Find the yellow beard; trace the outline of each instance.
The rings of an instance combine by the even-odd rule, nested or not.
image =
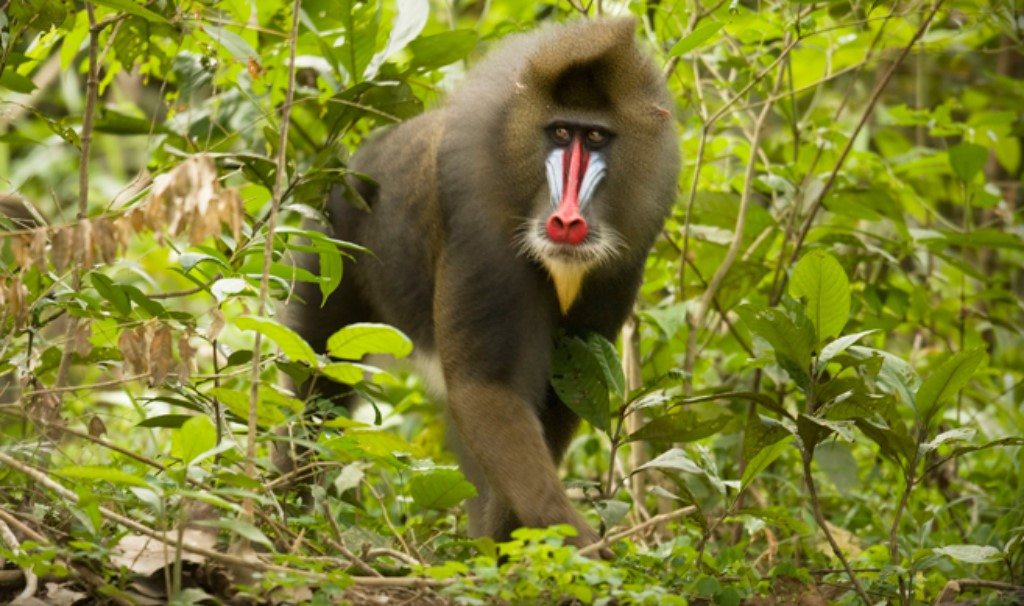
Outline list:
[[[563,316],[567,313],[579,293],[586,270],[585,266],[577,264],[565,264],[556,262],[546,261],[545,264],[554,283],[560,306]]]

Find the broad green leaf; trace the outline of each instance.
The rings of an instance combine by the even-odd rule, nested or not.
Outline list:
[[[217,520],[202,521],[200,525],[209,525],[221,528],[254,542],[273,550],[273,544],[265,534],[257,527],[245,521],[235,518],[221,518]]]
[[[595,508],[602,521],[605,528],[611,528],[620,522],[628,513],[631,507],[629,503],[613,499],[603,499],[594,503]]]
[[[473,484],[466,480],[462,473],[455,469],[436,468],[428,471],[415,473],[410,480],[410,493],[414,501],[420,506],[426,508],[443,510],[456,506],[464,500],[476,496],[477,492]]]
[[[322,296],[321,306],[325,305],[329,296],[340,284],[343,273],[343,266],[341,254],[337,247],[331,244],[318,241],[314,241],[314,246],[317,251],[319,262],[319,286]]]
[[[349,385],[353,385],[363,380],[364,374],[364,368],[357,364],[346,362],[327,364],[320,369],[321,373],[328,377],[333,381]]]
[[[606,383],[605,370],[601,362],[586,342],[577,337],[567,337],[559,339],[552,358],[551,384],[558,396],[570,409],[597,429],[609,433],[611,424],[609,390]]]
[[[958,392],[964,387],[986,358],[986,354],[980,349],[973,349],[952,355],[930,373],[923,381],[917,391],[915,398],[915,405],[919,419],[927,425],[943,405],[951,401]]]
[[[785,313],[777,309],[768,309],[756,311],[750,306],[745,305],[737,308],[737,312],[751,331],[768,343],[773,350],[777,362],[802,389],[809,385],[809,374],[814,337],[813,327],[807,326],[802,329]]]
[[[467,57],[476,45],[478,37],[475,31],[467,29],[460,29],[417,38],[410,43],[408,48],[412,55],[411,64],[421,69],[427,70],[434,69],[453,63]]]
[[[374,78],[383,62],[397,53],[418,36],[426,24],[429,12],[429,0],[396,0],[396,7],[397,12],[385,48],[381,51],[375,54],[364,72],[364,79],[369,80]]]
[[[179,429],[172,432],[171,439],[171,454],[182,461],[186,466],[201,454],[213,448],[216,444],[216,429],[212,421],[206,415],[196,415],[181,425]]]
[[[312,348],[304,339],[291,329],[271,319],[252,316],[246,316],[235,319],[235,325],[242,330],[255,330],[272,340],[290,360],[305,362],[312,366],[316,366],[317,362],[316,354]]]
[[[396,328],[384,324],[368,323],[357,323],[345,327],[335,333],[328,339],[327,346],[328,352],[332,357],[351,360],[357,360],[368,354],[389,354],[396,358],[406,357],[412,351],[413,345],[410,339]]]
[[[965,182],[971,182],[978,173],[983,169],[989,153],[986,148],[980,145],[972,143],[959,143],[948,150],[949,161],[954,173],[961,180]]]
[[[161,15],[143,7],[142,5],[131,0],[92,0],[96,4],[107,7],[140,17],[148,21],[156,23],[168,23],[167,19]]]
[[[67,466],[51,470],[53,473],[62,477],[93,481],[106,481],[114,484],[149,488],[148,484],[140,477],[112,467],[100,466]]]
[[[733,415],[725,413],[706,418],[690,410],[683,411],[657,417],[652,420],[629,436],[629,441],[640,440],[651,442],[689,442],[713,435],[722,429],[733,419]]]
[[[239,278],[223,278],[214,282],[210,288],[211,292],[219,303],[231,295],[237,294],[242,292],[248,288],[246,281]]]
[[[691,32],[673,45],[669,52],[670,57],[682,55],[698,48],[706,43],[724,27],[725,23],[720,21],[706,21],[699,25]]]
[[[787,437],[779,441],[765,446],[757,450],[753,457],[749,459],[741,477],[741,490],[749,486],[750,482],[754,479],[782,454],[786,449],[790,447],[792,441],[792,437]]]
[[[365,463],[361,461],[355,461],[343,467],[333,482],[335,489],[339,495],[350,489],[357,487],[364,477],[364,470]]]
[[[245,422],[248,418],[250,401],[248,390],[235,390],[223,387],[217,387],[210,390],[209,395],[216,398],[232,413],[241,421]],[[287,421],[287,417],[277,406],[271,405],[264,401],[262,397],[258,397],[256,414],[258,426],[265,428],[277,427],[282,425]]]
[[[926,453],[937,448],[942,445],[947,443],[963,441],[972,439],[976,433],[975,428],[965,427],[960,427],[943,432],[930,441],[921,445],[922,453]]]
[[[1003,552],[997,548],[985,545],[958,544],[960,545],[949,545],[942,547],[933,549],[934,553],[947,556],[959,561],[975,564],[982,564],[1000,561],[1003,557]]]
[[[828,362],[837,355],[845,351],[866,335],[877,332],[877,329],[872,329],[840,337],[826,345],[822,349],[818,359],[819,366],[822,366]]]
[[[845,272],[837,260],[824,250],[816,249],[804,255],[797,264],[792,273],[789,286],[789,293],[792,297],[805,299],[807,314],[816,329],[818,343],[839,335],[849,319],[851,294],[849,282]]]
[[[626,393],[625,379],[620,358],[613,343],[596,333],[589,333],[586,340],[588,345],[601,366],[606,384],[611,392],[621,398]]]
[[[644,469],[659,469],[677,471],[687,473],[704,475],[705,471],[682,450],[678,448],[673,448],[637,468],[637,471]]]
[[[150,427],[175,428],[180,428],[182,424],[192,418],[193,415],[177,414],[166,414],[147,418],[135,426],[138,427]]]
[[[122,316],[126,316],[130,314],[131,310],[130,298],[123,288],[116,284],[108,277],[99,273],[94,272],[90,274],[90,280],[98,293],[105,299],[110,302],[116,311]]]

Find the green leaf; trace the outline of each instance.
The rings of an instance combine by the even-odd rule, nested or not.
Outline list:
[[[193,417],[193,415],[177,414],[165,414],[147,418],[135,426],[151,428],[156,427],[176,429],[181,427],[187,421]]]
[[[790,279],[789,294],[796,298],[804,298],[808,316],[815,327],[818,343],[839,335],[849,318],[850,308],[850,285],[845,272],[837,260],[824,250],[816,249],[804,255],[796,265]]]
[[[0,75],[0,86],[17,93],[28,94],[32,93],[37,88],[31,79],[26,77],[11,69],[5,69]]]
[[[110,302],[119,315],[124,316],[128,316],[131,311],[131,305],[129,296],[120,286],[116,284],[108,277],[102,274],[94,272],[90,274],[90,280],[97,292],[105,299]]]
[[[317,356],[311,346],[293,330],[271,319],[252,316],[246,316],[235,319],[235,325],[242,330],[255,330],[272,340],[290,360],[305,362],[311,366],[317,366]]]
[[[200,522],[203,525],[209,525],[221,528],[270,549],[274,548],[272,543],[266,535],[257,527],[245,521],[235,518],[220,518],[220,519]]]
[[[809,373],[814,336],[812,326],[803,324],[799,326],[785,313],[777,309],[768,309],[756,311],[748,304],[737,308],[737,312],[751,331],[769,344],[773,350],[777,362],[802,389],[809,385]]]
[[[209,395],[216,398],[232,413],[241,421],[245,422],[248,418],[250,399],[248,391],[236,390],[223,387],[217,387],[209,390]],[[287,417],[278,407],[267,402],[262,396],[266,392],[264,387],[257,397],[257,408],[256,413],[258,426],[265,428],[277,427],[282,425],[287,421]]]
[[[629,511],[631,507],[629,503],[613,499],[602,499],[593,504],[605,528],[610,528],[619,523]]]
[[[383,62],[407,46],[423,29],[427,21],[430,7],[428,0],[396,0],[396,6],[397,12],[385,47],[381,52],[375,54],[364,72],[364,79],[373,79]]]
[[[411,64],[423,70],[432,70],[461,60],[469,55],[476,45],[478,37],[475,31],[467,29],[461,29],[420,37],[410,43],[408,48],[412,55]]]
[[[314,240],[313,245],[317,251],[319,262],[319,286],[322,296],[322,305],[326,304],[328,297],[340,284],[343,273],[343,266],[341,254],[336,245]]]
[[[213,448],[216,444],[216,429],[212,421],[206,415],[196,415],[181,425],[179,429],[172,432],[171,439],[171,454],[182,461],[186,466],[201,454]]]
[[[818,365],[822,366],[836,356],[845,351],[866,335],[877,332],[877,329],[872,329],[840,337],[822,348],[821,352],[818,358]]]
[[[959,143],[948,150],[949,161],[954,173],[961,180],[965,182],[971,182],[978,173],[983,169],[989,153],[986,148],[980,145],[972,143]]]
[[[131,0],[93,0],[94,4],[104,6],[140,17],[148,21],[158,23],[168,23],[167,19],[161,15],[147,9]]]
[[[597,429],[609,433],[611,426],[609,390],[606,381],[605,369],[602,362],[585,341],[577,337],[562,337],[558,342],[553,352],[551,378],[551,384],[559,398],[574,412]]]
[[[644,469],[658,469],[676,471],[687,473],[704,475],[705,471],[695,462],[682,449],[676,448],[672,448],[652,460],[637,468],[637,471]]]
[[[987,356],[981,349],[974,349],[955,354],[949,357],[925,378],[918,389],[915,398],[915,407],[920,420],[927,425],[944,404],[948,403],[967,383],[980,366]]]
[[[353,385],[363,380],[364,374],[364,367],[353,363],[345,362],[327,364],[319,370],[323,374],[336,382],[349,385]]]
[[[119,485],[124,485],[148,488],[148,484],[140,477],[112,467],[102,466],[67,466],[52,470],[55,475],[79,480],[104,481]]]
[[[718,21],[706,21],[698,26],[690,33],[675,43],[668,53],[669,57],[677,56],[687,53],[700,47],[706,43],[724,27],[725,23]]]
[[[790,447],[792,441],[792,437],[786,437],[780,441],[766,445],[756,450],[756,454],[749,459],[741,478],[741,490],[749,486],[750,482],[754,479],[782,454],[786,449]]]
[[[333,357],[351,360],[357,360],[368,354],[389,354],[396,358],[406,357],[412,351],[413,345],[410,339],[396,328],[384,324],[370,323],[356,323],[345,327],[335,333],[328,339],[327,346],[328,353]]]
[[[635,432],[629,435],[629,441],[642,440],[652,442],[689,442],[713,435],[726,426],[734,417],[730,414],[719,414],[709,418],[705,418],[693,411],[685,410],[673,414],[665,415],[655,418]]]
[[[410,493],[414,501],[420,506],[425,508],[442,510],[454,507],[466,499],[477,495],[476,488],[456,469],[437,468],[414,474],[410,481]]]
[[[598,333],[588,333],[586,340],[588,346],[601,366],[604,380],[610,391],[620,397],[624,396],[626,391],[625,379],[620,358],[614,345]]]
[[[982,564],[1000,561],[1003,557],[1003,552],[995,547],[984,545],[961,544],[957,545],[949,545],[942,547],[933,549],[934,553],[947,556],[956,560],[974,564]]]

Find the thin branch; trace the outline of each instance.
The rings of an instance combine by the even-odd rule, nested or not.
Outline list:
[[[840,561],[846,573],[853,585],[863,604],[873,604],[874,602],[870,599],[832,534],[823,515],[813,478],[811,468],[812,455],[808,452],[802,453],[804,478],[808,491],[815,519],[819,527],[825,535],[831,547],[833,552]]]
[[[688,506],[677,510],[654,516],[647,520],[626,530],[606,536],[602,540],[582,548],[577,552],[581,555],[589,555],[598,551],[606,548],[611,544],[620,540],[640,533],[650,528],[671,520],[685,516],[696,511],[696,506]]]
[[[802,245],[813,224],[814,220],[822,205],[825,197],[831,189],[840,171],[860,132],[866,124],[886,87],[896,71],[920,38],[927,30],[932,20],[944,1],[937,0],[932,7],[910,41],[903,49],[877,84],[869,97],[866,107],[858,123],[850,135],[821,191],[817,195],[797,237],[790,259],[791,264],[796,262]]]
[[[285,102],[282,108],[276,163],[276,171],[269,216],[267,221],[257,314],[262,317],[266,312],[269,289],[269,276],[273,257],[275,233],[287,169],[286,156],[289,126],[296,81],[296,53],[300,14],[301,0],[294,0],[292,7],[292,26],[289,41],[288,77]],[[258,390],[260,382],[262,334],[257,331],[254,338],[250,388],[250,398],[247,423],[247,447],[246,452],[247,472],[250,477],[255,477],[256,473],[255,461],[256,453],[258,398]],[[249,519],[253,518],[253,502],[247,498],[242,505]]]
[[[90,154],[93,132],[94,115],[98,94],[99,71],[98,56],[99,36],[102,30],[97,27],[94,8],[91,2],[87,0],[85,3],[90,29],[86,86],[86,98],[80,139],[81,151],[79,168],[77,214],[78,231],[84,235],[88,209]],[[64,387],[67,383],[73,348],[66,346],[62,353],[55,382],[56,387]],[[73,265],[72,272],[72,291],[78,293],[81,289],[83,249],[72,250]],[[70,343],[77,330],[79,320],[73,316],[68,321],[65,334],[65,341]]]
[[[757,119],[750,144],[750,156],[747,164],[744,185],[736,220],[733,237],[725,257],[710,281],[701,299],[689,331],[684,370],[688,372],[692,370],[697,350],[696,343],[698,329],[702,326],[705,317],[715,299],[717,292],[737,257],[743,240],[747,213],[752,195],[754,179],[756,172],[758,151],[768,117],[773,107],[773,103],[765,103]],[[770,96],[774,97],[780,88],[786,63],[781,61],[776,61],[780,68],[775,80],[773,90]],[[792,48],[792,44],[787,44],[786,48]]]

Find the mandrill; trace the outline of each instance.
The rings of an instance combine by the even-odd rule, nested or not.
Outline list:
[[[370,207],[369,213],[346,201],[340,186],[327,202],[330,236],[362,245],[374,253],[356,261],[322,307],[316,286],[304,283],[286,311],[291,325],[319,351],[324,351],[327,337],[347,323],[381,321],[403,330],[415,343],[417,364],[440,377],[452,426],[448,433],[463,470],[479,491],[468,504],[470,533],[505,540],[516,527],[571,524],[578,532],[571,542],[582,547],[600,539],[566,496],[556,468],[579,422],[548,383],[556,336],[594,331],[613,341],[632,307],[648,253],[675,199],[679,162],[671,99],[661,73],[636,43],[632,18],[555,25],[506,39],[471,71],[462,86],[440,107],[380,133],[364,145],[349,166],[373,179],[349,181]],[[322,380],[314,389],[323,396],[337,395],[341,389]],[[316,271],[315,257],[303,262]]]

